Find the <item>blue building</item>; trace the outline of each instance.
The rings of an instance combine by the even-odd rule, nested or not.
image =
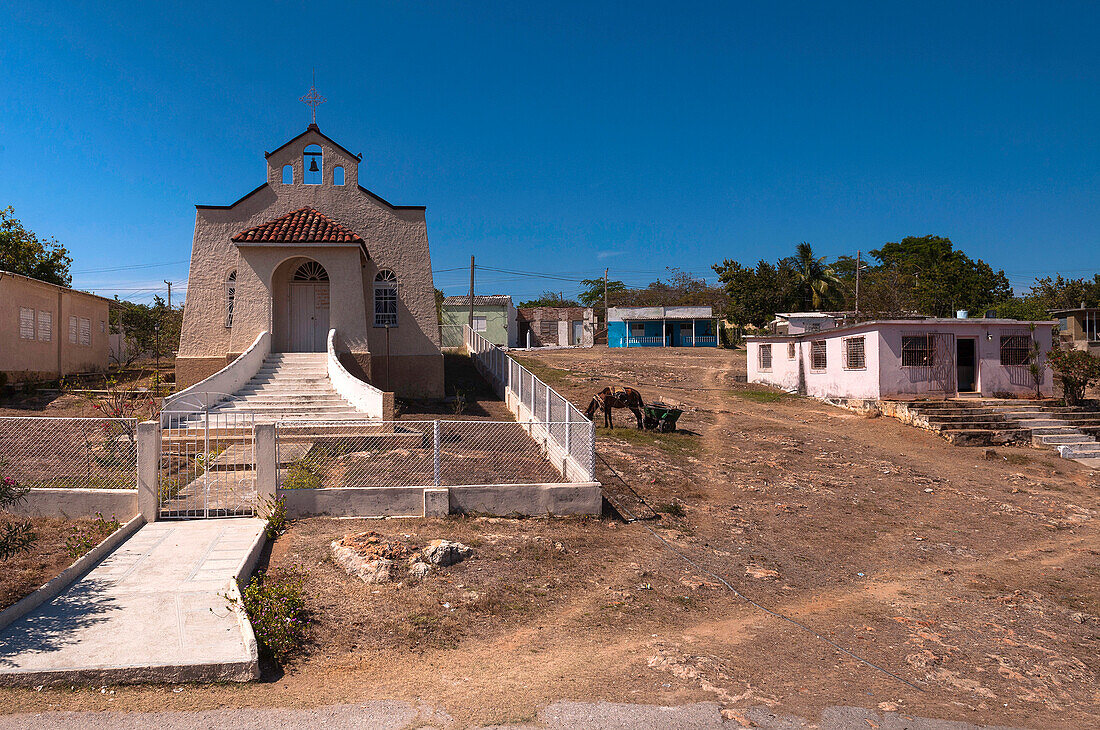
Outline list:
[[[711,306],[673,306],[669,307],[613,307],[608,309],[608,347],[717,347],[717,325]]]

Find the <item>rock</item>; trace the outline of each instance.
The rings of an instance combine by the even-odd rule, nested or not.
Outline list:
[[[431,569],[430,565],[421,561],[415,561],[410,566],[408,572],[410,579],[415,580],[420,580],[427,576]]]
[[[369,584],[387,583],[393,580],[393,569],[396,564],[392,559],[367,559],[354,549],[343,545],[337,540],[331,546],[334,560],[346,570],[348,574],[359,578]]]
[[[473,549],[461,543],[441,539],[430,542],[422,551],[423,556],[430,564],[442,567],[446,567],[465,560],[473,554]]]
[[[778,578],[779,575],[777,571],[754,565],[748,565],[746,568],[746,576],[764,580],[772,580]]]

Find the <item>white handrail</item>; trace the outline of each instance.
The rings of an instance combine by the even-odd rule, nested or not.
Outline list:
[[[328,375],[332,385],[338,394],[358,409],[372,418],[379,419],[384,418],[385,395],[383,391],[351,374],[340,361],[335,349],[335,341],[336,329],[329,329],[327,341],[327,363]]]
[[[216,373],[181,391],[166,398],[163,404],[161,422],[162,428],[167,426],[168,412],[177,417],[185,413],[196,413],[207,409],[224,399],[225,395],[235,393],[243,387],[258,373],[271,349],[271,337],[269,332],[265,330],[259,334],[251,345],[238,357]]]

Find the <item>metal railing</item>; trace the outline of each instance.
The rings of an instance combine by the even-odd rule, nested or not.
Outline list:
[[[556,392],[526,368],[467,326],[465,330],[466,346],[475,365],[514,414],[518,422],[527,426],[532,437],[546,441],[552,459],[557,456],[565,462],[571,481],[593,481],[595,477],[595,427],[585,415],[563,396]]]
[[[137,489],[137,418],[0,417],[0,476],[13,479],[19,484],[34,488]]]
[[[160,518],[178,518],[253,515],[257,508],[257,491],[255,457],[255,416],[252,412],[206,410],[197,414],[187,411],[180,413],[169,412],[165,422],[173,425],[160,431],[157,492]]]
[[[434,487],[578,482],[575,467],[558,451],[553,440],[533,432],[532,424],[482,421],[339,421],[323,422],[277,422],[275,428],[278,486],[282,489],[363,488],[374,487]],[[586,424],[574,421],[569,424],[551,424],[559,434],[574,429],[576,441],[583,441],[589,429]]]

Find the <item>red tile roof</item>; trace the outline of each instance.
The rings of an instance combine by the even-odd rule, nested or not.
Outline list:
[[[357,234],[332,220],[313,208],[305,207],[286,214],[261,225],[242,231],[231,239],[235,242],[260,242],[305,243],[325,242],[338,243],[362,243],[363,239]]]

